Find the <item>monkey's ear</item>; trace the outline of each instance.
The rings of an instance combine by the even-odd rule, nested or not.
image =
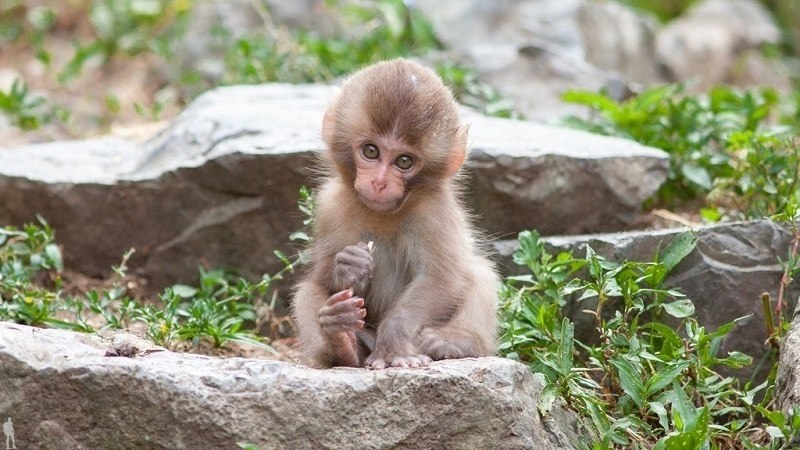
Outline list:
[[[324,115],[322,129],[322,135],[324,142],[328,143],[332,139],[336,126],[336,112],[338,109],[338,105],[339,95],[342,90],[338,87],[334,87],[333,92],[333,97]]]
[[[334,109],[334,104],[331,104],[326,111],[323,119],[322,130],[322,136],[323,140],[326,144],[330,142],[333,136],[336,125],[336,121]]]
[[[447,176],[451,176],[458,172],[466,159],[467,147],[467,140],[469,125],[464,124],[460,126],[455,130],[450,150],[446,168]]]

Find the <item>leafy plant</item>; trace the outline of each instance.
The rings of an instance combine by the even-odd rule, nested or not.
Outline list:
[[[306,259],[302,250],[291,258],[276,250],[275,255],[285,266],[274,274],[264,274],[258,282],[253,283],[225,271],[200,269],[198,286],[175,284],[159,294],[156,301],[144,301],[130,297],[126,288],[127,264],[134,251],[130,250],[123,255],[121,263],[113,268],[114,275],[108,288],[90,290],[82,296],[64,296],[60,274],[63,269],[62,254],[54,242],[54,231],[40,218],[40,225],[28,225],[21,230],[12,227],[0,228],[0,320],[10,320],[32,325],[44,325],[77,331],[92,332],[101,329],[124,329],[137,322],[145,326],[148,337],[159,345],[174,347],[185,341],[196,346],[206,341],[218,348],[231,341],[251,344],[271,350],[255,332],[265,321],[272,337],[286,331],[287,319],[275,315],[278,297],[271,287]],[[309,227],[313,223],[314,201],[311,192],[303,186],[297,206],[305,216],[304,225]],[[43,275],[54,280],[54,288],[45,288],[36,280]],[[311,238],[300,230],[290,236],[293,241],[305,242]]]
[[[44,220],[39,218],[39,225],[30,224],[20,229],[13,227],[0,228],[0,318],[5,318],[31,325],[46,324],[54,316],[59,298],[59,293],[50,291],[34,284],[34,279],[46,271],[59,271],[63,269],[62,257],[59,249],[53,242],[54,232]],[[57,286],[61,279],[56,278]]]
[[[329,2],[342,16],[347,33],[339,33],[332,36],[321,36],[310,30],[301,30],[291,34],[270,22],[269,16],[265,11],[266,29],[263,33],[247,35],[236,40],[225,58],[227,69],[226,83],[258,83],[278,81],[291,82],[328,81],[358,69],[365,65],[394,57],[408,55],[421,55],[439,46],[430,24],[416,11],[410,8],[402,0],[381,0],[376,2],[352,3],[339,4],[335,1]],[[226,40],[225,31],[221,30],[222,38]]]
[[[620,0],[621,2],[641,11],[651,13],[664,23],[679,16],[698,0],[663,0],[655,2],[647,0]]]
[[[59,81],[65,82],[78,76],[89,61],[97,57],[104,65],[115,56],[121,54],[129,56],[150,52],[164,56],[170,56],[175,53],[171,46],[183,35],[186,25],[186,19],[192,6],[192,0],[91,0],[89,7],[89,20],[94,35],[92,41],[76,43],[74,55],[58,75]]]
[[[8,117],[12,125],[24,130],[31,130],[39,128],[44,123],[51,122],[55,117],[63,121],[69,117],[64,109],[49,105],[47,101],[44,97],[31,94],[28,85],[20,79],[15,79],[9,91],[0,90],[0,113]]]
[[[800,200],[800,186],[797,181],[800,174],[800,153],[796,139],[788,137],[781,138],[747,131],[732,133],[728,140],[728,147],[731,156],[729,163],[732,169],[731,177],[721,177],[715,180],[714,187],[709,196],[712,204],[717,205],[712,214],[722,209],[742,212],[745,217],[767,217],[784,212],[792,205],[796,205]]]
[[[770,178],[771,174],[787,169],[791,173],[797,161],[793,143],[789,137],[790,127],[775,127],[767,120],[779,109],[778,92],[770,88],[743,91],[721,86],[711,89],[707,95],[687,95],[683,83],[652,88],[628,100],[617,102],[605,94],[583,91],[569,91],[562,96],[566,102],[584,105],[593,111],[588,119],[569,117],[564,120],[566,124],[596,133],[625,137],[647,145],[662,149],[670,154],[670,168],[667,182],[658,193],[659,200],[669,203],[704,196],[717,187],[716,198],[741,194],[737,201],[731,203],[742,215],[751,216],[771,211],[780,212],[787,203],[773,195],[777,192],[796,194],[796,184],[788,177]],[[783,116],[790,121],[791,112]]]
[[[653,262],[614,263],[603,258],[587,247],[586,257],[576,258],[567,251],[553,257],[535,232],[524,232],[519,235],[520,248],[514,255],[514,261],[530,270],[529,274],[509,278],[501,290],[501,353],[530,365],[532,370],[543,373],[547,381],[539,405],[545,412],[556,398],[563,398],[566,404],[578,412],[589,435],[584,447],[595,449],[628,448],[779,448],[800,431],[799,409],[788,415],[773,409],[774,372],[762,385],[742,387],[737,379],[725,376],[716,370],[720,367],[740,368],[750,364],[751,358],[738,352],[720,355],[720,344],[738,320],[709,331],[695,320],[693,303],[679,292],[662,287],[666,276],[695,246],[695,237],[689,233],[680,235],[664,248]],[[594,326],[589,340],[582,342],[575,338],[575,324],[562,313],[568,301],[582,303]]]
[[[453,91],[454,95],[461,103],[474,108],[489,116],[497,117],[523,119],[522,115],[514,111],[512,102],[504,97],[497,89],[479,80],[477,74],[472,70],[459,64],[450,61],[446,61],[436,66],[438,74]]]

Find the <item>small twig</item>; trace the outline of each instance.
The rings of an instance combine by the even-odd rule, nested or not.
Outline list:
[[[776,314],[781,321],[782,319],[782,313],[785,291],[788,286],[792,281],[791,274],[798,251],[798,246],[800,243],[800,233],[794,230],[790,255],[780,281],[777,302],[775,309]]]
[[[770,298],[769,293],[765,292],[761,294],[762,307],[764,312],[765,318],[765,322],[767,330],[768,341],[767,342],[774,345],[776,341],[775,336],[775,326],[770,303]]]

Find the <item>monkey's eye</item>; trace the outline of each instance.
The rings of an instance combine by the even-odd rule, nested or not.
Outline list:
[[[399,156],[395,159],[394,164],[399,168],[403,170],[407,170],[414,166],[414,159],[409,155],[404,154]]]
[[[362,155],[369,160],[373,160],[378,159],[380,153],[378,148],[372,144],[364,144],[361,149]]]

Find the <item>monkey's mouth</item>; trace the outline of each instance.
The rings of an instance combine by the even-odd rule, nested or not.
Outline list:
[[[388,214],[395,213],[401,209],[407,197],[406,195],[398,199],[383,200],[371,199],[363,195],[359,195],[359,198],[364,205],[371,210],[376,212]]]

